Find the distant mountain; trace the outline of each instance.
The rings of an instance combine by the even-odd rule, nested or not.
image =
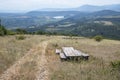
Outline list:
[[[84,5],[77,8],[48,8],[37,10],[40,11],[77,11],[88,12],[92,12],[104,10],[111,10],[116,11],[120,11],[120,4],[114,4],[112,5],[108,5],[100,6],[88,5]]]
[[[26,14],[26,15],[33,16],[48,16],[52,17],[57,16],[73,16],[79,13],[79,11],[31,11],[27,13]]]
[[[103,11],[99,11],[91,13],[91,15],[96,16],[120,16],[120,12],[109,10],[101,10]]]
[[[84,23],[84,19],[91,19],[92,17],[92,19],[106,17],[119,16],[120,16],[120,12],[109,10],[101,10],[103,11],[99,11],[90,13],[87,13],[83,12],[85,13],[81,12],[78,14],[76,14],[76,15],[69,18],[65,19],[61,21],[60,22],[60,23],[67,22],[78,22],[83,21]]]
[[[0,13],[0,17],[10,17],[23,15],[23,13]]]
[[[75,8],[42,8],[44,9],[35,10],[38,11],[76,11]]]
[[[74,16],[77,14],[79,14],[79,11],[29,11],[31,12],[20,14],[22,13],[0,13],[0,18],[2,21],[2,25],[7,26],[5,27],[10,29],[21,28],[25,28],[27,27],[31,28],[39,26],[50,23],[56,22],[61,20],[64,19]]]
[[[84,19],[87,18],[87,19],[90,18],[90,19],[92,18],[101,17],[106,16],[104,17],[111,16],[120,16],[120,12],[109,10],[101,10],[103,11],[91,12],[91,13],[76,11],[33,11],[26,13],[22,14],[18,13],[14,14],[16,13],[0,13],[0,19],[2,20],[2,24],[5,26],[7,27],[5,28],[22,28],[31,27],[29,28],[33,27],[37,27],[47,24],[52,23],[50,24],[54,23],[56,24],[57,21],[58,23],[59,24],[65,22],[72,22],[77,23],[78,21],[78,23],[82,21],[84,22]],[[64,17],[60,19],[56,19],[56,17]]]
[[[75,10],[87,12],[92,12],[104,10],[111,10],[116,11],[120,11],[120,4],[116,4],[112,5],[108,5],[100,6],[86,5],[80,7]]]

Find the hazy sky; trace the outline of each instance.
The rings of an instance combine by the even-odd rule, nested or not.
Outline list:
[[[26,10],[28,11],[33,10],[37,10],[43,8],[67,8],[78,7],[82,5],[88,4],[97,5],[103,5],[116,4],[120,4],[120,0],[0,0],[0,11],[7,11],[5,10],[10,11],[26,11]]]

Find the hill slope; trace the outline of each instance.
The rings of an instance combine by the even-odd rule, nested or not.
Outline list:
[[[91,37],[97,35],[103,35],[104,37],[116,39],[120,39],[120,23],[119,25],[120,17],[120,12],[117,12],[109,10],[102,10],[104,11],[100,11],[92,13],[80,13],[72,17],[59,21],[55,23],[49,24],[42,26],[42,28],[38,28],[45,31],[65,33],[70,33],[82,36]]]
[[[120,41],[113,40],[109,40],[105,39],[100,42],[96,42],[95,40],[82,37],[72,37],[72,38],[68,36],[55,36],[27,35],[23,35],[27,38],[21,41],[20,41],[14,38],[17,36],[10,36],[0,37],[0,59],[1,63],[0,70],[0,80],[37,80],[64,80],[74,80],[72,79],[79,80],[81,79],[84,80],[90,79],[95,80],[107,80],[105,79],[114,80],[119,80],[119,75],[120,75],[119,71],[120,47]],[[65,46],[69,46],[81,51],[90,55],[89,60],[87,61],[83,60],[77,61],[61,61],[58,55],[54,54],[56,49],[60,49]],[[114,66],[117,62],[118,64],[119,65],[115,66]],[[26,49],[26,51],[22,50]]]

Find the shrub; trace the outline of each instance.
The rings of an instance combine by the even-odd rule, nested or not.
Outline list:
[[[17,38],[15,39],[20,40],[24,40],[26,37],[22,35],[20,35],[15,37]]]
[[[99,42],[103,40],[103,37],[100,35],[98,35],[94,37],[95,40]]]
[[[44,35],[45,33],[46,32],[40,30],[35,32],[37,34]]]
[[[58,47],[58,45],[56,42],[54,45],[53,43],[53,47],[56,47],[54,48]]]
[[[7,30],[7,35],[15,35],[16,33],[10,30]]]
[[[115,62],[111,62],[111,66],[116,69],[120,70],[120,61],[113,61]]]
[[[22,29],[17,29],[15,30],[17,34],[27,34],[28,32],[26,30]]]
[[[1,24],[0,29],[0,36],[11,35],[15,35],[15,32],[11,31],[12,30],[8,30],[3,26]]]
[[[7,31],[4,26],[0,26],[0,36],[2,36],[7,35]]]

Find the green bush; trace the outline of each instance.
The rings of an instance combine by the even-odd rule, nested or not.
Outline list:
[[[14,31],[8,30],[3,26],[1,24],[0,29],[0,36],[11,35],[15,35],[16,33]]]
[[[54,48],[58,47],[58,45],[56,42],[54,45],[53,43],[53,47],[56,47]]]
[[[95,40],[99,42],[103,40],[103,37],[100,35],[98,35],[94,37]]]
[[[15,39],[20,40],[24,40],[26,37],[24,35],[20,35],[15,37],[17,38]]]
[[[115,61],[110,63],[113,68],[120,70],[120,61]]]
[[[40,31],[37,31],[34,33],[42,35],[47,34],[43,31],[39,30]]]
[[[26,30],[22,29],[17,29],[15,30],[17,34],[27,34],[28,32]]]
[[[16,33],[10,30],[7,30],[7,35],[15,35]]]
[[[2,36],[7,35],[7,31],[4,26],[0,26],[0,36]]]

